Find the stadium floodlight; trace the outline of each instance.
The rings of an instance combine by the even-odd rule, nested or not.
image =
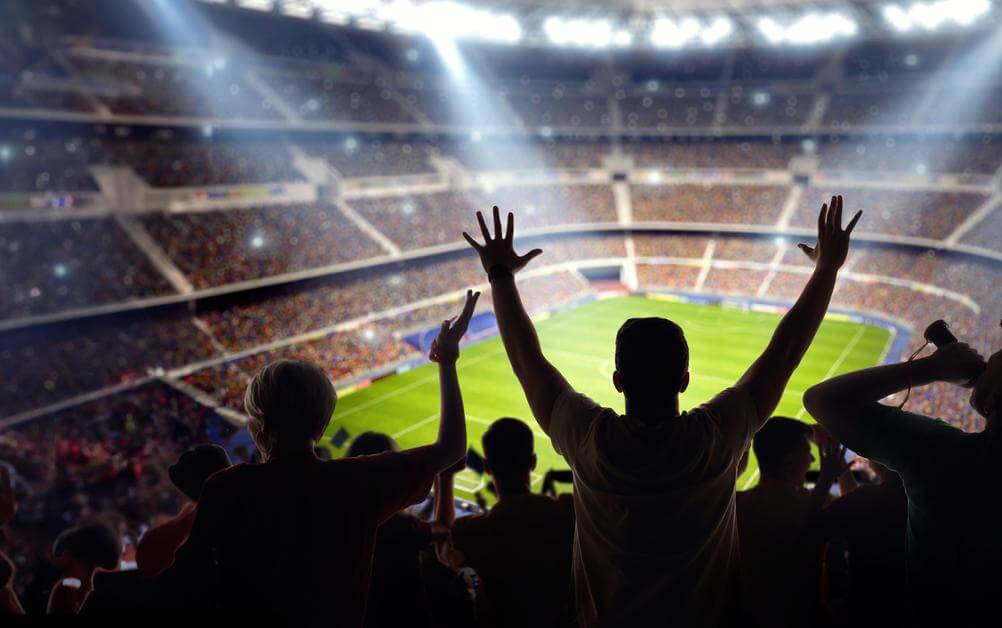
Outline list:
[[[907,6],[896,4],[883,5],[882,13],[885,20],[895,31],[906,32],[916,29],[931,31],[951,23],[960,26],[969,26],[992,9],[992,3],[988,0],[938,0],[931,2],[917,2]]]
[[[550,42],[559,46],[571,46],[597,48],[607,48],[612,46],[621,47],[629,46],[633,40],[633,35],[629,30],[622,28],[615,28],[609,19],[568,18],[556,16],[552,16],[545,19],[543,23],[543,31]]]
[[[522,27],[514,15],[502,13],[449,0],[435,0],[420,2],[409,0],[311,0],[321,20],[343,24],[353,19],[357,25],[364,25],[375,28],[391,27],[402,32],[426,35],[430,38],[456,40],[468,38],[494,42],[514,44],[521,41],[523,34]]]
[[[734,32],[733,20],[725,16],[719,16],[706,23],[695,17],[688,16],[677,19],[662,17],[655,20],[650,36],[651,44],[656,47],[677,49],[685,47],[698,42],[706,46],[713,46],[727,39]]]
[[[279,8],[282,14],[293,17],[304,18],[308,18],[312,17],[314,10],[314,5],[312,0],[281,0]]]
[[[236,0],[237,6],[248,9],[263,11],[270,11],[274,8],[275,2],[274,0]]]
[[[830,42],[836,39],[852,37],[858,32],[859,28],[855,20],[841,11],[830,11],[825,13],[809,12],[791,21],[784,23],[777,18],[767,16],[758,18],[756,25],[760,33],[772,44],[811,45]]]

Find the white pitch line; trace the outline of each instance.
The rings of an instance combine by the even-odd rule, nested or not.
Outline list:
[[[438,380],[438,375],[436,374],[415,381],[395,390],[360,404],[343,412],[339,413],[335,412],[332,423],[391,398],[395,397],[407,391],[427,383]],[[478,363],[500,352],[500,349],[495,349],[477,357],[462,361],[457,364],[457,369],[461,369],[467,366]]]
[[[851,341],[846,346],[831,367],[823,377],[821,381],[826,381],[835,373],[858,343],[867,329],[861,326]],[[807,410],[803,405],[796,415],[799,420]]]
[[[742,486],[740,490],[744,491],[750,488],[753,483],[758,479],[759,475],[759,470],[760,469],[756,468],[751,475],[745,482]]]
[[[439,417],[439,413],[437,412],[419,421],[390,436],[394,439],[397,439],[402,436],[415,430],[435,420]]]

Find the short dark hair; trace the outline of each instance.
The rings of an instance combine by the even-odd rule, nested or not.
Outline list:
[[[54,541],[52,550],[55,557],[60,557],[67,554],[89,565],[97,566],[109,570],[115,569],[118,565],[122,550],[122,544],[120,538],[111,527],[103,523],[93,523],[73,527],[62,532]]]
[[[531,428],[524,422],[515,418],[505,417],[493,422],[484,433],[482,440],[485,460],[496,476],[508,477],[525,473],[531,469],[534,446],[534,438]]]
[[[784,417],[771,417],[753,438],[753,450],[756,456],[761,474],[765,476],[777,474],[781,472],[784,460],[788,455],[795,453],[806,438],[809,442],[813,435],[813,428],[805,422],[796,419]]]
[[[215,473],[231,466],[231,462],[227,453],[221,446],[213,444],[200,444],[184,452],[175,463],[168,468],[168,475],[174,485],[192,501],[198,501],[205,482]]]
[[[355,437],[350,445],[346,455],[352,457],[377,454],[387,452],[393,452],[400,451],[399,446],[393,438],[386,434],[372,431],[366,431]]]
[[[683,331],[679,325],[668,319],[657,317],[627,319],[617,332],[615,362],[625,394],[645,396],[652,394],[662,394],[666,384],[674,394],[680,391],[683,377],[688,370],[689,350]]]

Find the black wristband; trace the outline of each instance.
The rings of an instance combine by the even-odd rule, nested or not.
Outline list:
[[[503,264],[496,264],[490,268],[488,272],[488,279],[492,284],[495,280],[503,278],[513,278],[513,273],[510,268]]]

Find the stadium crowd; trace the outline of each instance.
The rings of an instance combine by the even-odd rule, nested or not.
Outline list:
[[[349,278],[271,289],[250,302],[208,306],[193,319],[178,311],[142,324],[130,318],[105,324],[97,320],[85,334],[88,344],[59,328],[21,336],[4,348],[4,364],[19,371],[6,391],[12,403],[33,401],[43,392],[160,376],[156,369],[191,364],[215,356],[220,346],[232,352],[287,338],[291,342],[191,371],[179,384],[197,388],[231,410],[247,413],[256,456],[235,427],[163,382],[151,381],[0,431],[0,502],[17,493],[16,518],[12,509],[4,545],[18,580],[4,583],[9,611],[76,612],[100,604],[122,605],[101,594],[124,584],[98,576],[120,564],[120,554],[140,564],[129,586],[139,586],[141,610],[256,609],[283,614],[320,611],[316,601],[286,606],[310,588],[279,588],[283,592],[267,601],[231,591],[222,597],[206,577],[202,543],[241,543],[242,535],[218,540],[212,517],[228,517],[219,500],[242,499],[238,482],[261,483],[248,466],[219,473],[186,502],[169,484],[184,490],[171,463],[195,443],[224,443],[234,461],[261,460],[263,474],[307,444],[310,457],[335,403],[330,385],[419,357],[427,347],[420,340],[460,307],[460,289],[485,282],[472,256],[359,273]],[[599,576],[602,552],[618,552],[595,544],[595,526],[604,526],[607,490],[598,488],[618,481],[602,474],[579,448],[628,445],[631,437],[600,444],[574,426],[576,420],[602,420],[605,412],[567,388],[563,378],[540,369],[528,313],[585,296],[591,289],[580,276],[567,271],[529,277],[519,282],[521,297],[509,278],[536,253],[518,259],[501,233],[500,218],[492,241],[474,243],[491,285],[485,294],[536,419],[574,470],[575,500],[526,497],[532,458],[531,431],[511,418],[490,426],[482,447],[499,501],[488,513],[456,521],[450,485],[466,445],[456,446],[458,386],[451,384],[459,340],[476,311],[476,297],[469,295],[463,315],[442,327],[430,353],[443,378],[443,413],[439,441],[427,449],[396,452],[393,443],[355,464],[351,473],[395,484],[372,515],[355,512],[369,539],[358,560],[368,563],[377,524],[424,497],[436,477],[436,503],[431,524],[407,519],[407,528],[423,529],[407,560],[422,566],[405,586],[427,591],[418,601],[425,609],[407,609],[408,616],[433,612],[431,601],[444,593],[425,587],[423,570],[472,568],[479,575],[471,595],[458,596],[481,625],[512,625],[534,615],[577,620],[592,626],[607,612],[629,623],[646,611],[606,601],[581,606],[589,593],[577,586],[573,605],[566,596],[516,603],[517,588],[505,579],[539,561],[552,568],[532,573],[540,588],[568,592],[576,581],[592,579],[594,587],[622,587]],[[713,421],[716,411],[749,422],[721,460],[723,484],[712,490],[732,495],[742,453],[753,446],[762,477],[758,487],[739,495],[736,522],[746,549],[738,566],[720,559],[705,563],[707,577],[720,578],[721,569],[734,569],[732,607],[711,602],[730,589],[705,589],[677,576],[637,581],[640,587],[691,590],[685,605],[654,595],[646,608],[676,608],[688,620],[745,616],[775,625],[799,625],[809,616],[812,626],[887,602],[861,599],[865,592],[853,583],[861,567],[850,561],[802,562],[806,556],[853,555],[853,538],[835,517],[855,492],[890,487],[881,466],[865,487],[856,488],[843,460],[844,449],[824,433],[793,420],[770,418],[769,402],[756,400],[777,385],[781,391],[794,365],[766,362],[771,378],[762,380],[753,367],[737,385],[685,419]],[[994,288],[999,269],[989,263],[925,251],[876,246],[861,247],[850,257],[851,271],[837,285],[834,272],[845,261],[851,229],[823,225],[813,253],[818,268],[808,282],[806,274],[740,267],[742,262],[785,262],[790,255],[786,244],[763,238],[637,234],[632,239],[640,257],[703,258],[711,241],[714,260],[701,289],[709,293],[749,294],[768,284],[767,295],[797,300],[762,360],[778,360],[773,343],[801,343],[781,354],[801,356],[830,299],[832,306],[889,315],[918,328],[936,317],[946,317],[982,351],[1002,340],[1002,333],[987,325],[1001,298]],[[496,558],[477,540],[480,528],[518,539],[524,534],[499,514],[509,507],[541,514],[553,541],[513,554],[507,569],[494,570]],[[914,392],[909,410],[946,418],[971,434],[985,429],[985,416],[964,405],[964,390],[943,383]],[[545,239],[546,263],[626,256],[626,245],[620,234]],[[654,322],[628,322],[617,340],[617,377],[639,377],[627,367],[627,355],[666,356]],[[699,265],[642,264],[638,269],[641,285],[684,289],[701,275]],[[368,578],[332,589],[352,625],[366,622],[365,598],[381,599],[385,591],[368,592]],[[981,304],[983,316],[958,299],[854,275],[867,270],[962,292]],[[782,520],[787,538],[797,542],[781,551],[764,516],[772,508],[801,508],[806,517],[801,528]],[[145,565],[152,541],[141,551],[144,538],[167,539],[166,527],[188,526],[183,534],[158,551],[169,551],[156,575]],[[44,381],[37,390],[20,390],[25,372],[79,372],[88,382]],[[817,440],[822,469],[812,489],[804,484],[811,449],[801,450]],[[259,209],[237,223],[213,226],[211,233],[229,233],[266,222]],[[318,402],[318,395],[331,395],[322,411],[288,415],[282,404]],[[114,541],[110,561],[99,561],[85,549],[101,535]],[[632,379],[627,390],[627,416],[651,402]],[[106,365],[91,370],[50,362],[54,356]],[[783,569],[754,558],[770,552],[797,568]],[[296,428],[293,422],[313,416],[320,427]],[[769,578],[782,582],[783,597],[763,585]],[[834,411],[823,405],[824,397],[811,398],[823,417]],[[388,541],[381,530],[374,540],[377,555]],[[226,550],[219,567],[241,560]],[[516,241],[524,251],[536,243],[532,236]],[[660,438],[650,424],[642,429],[647,440]],[[377,568],[371,587],[387,585]],[[570,556],[575,525],[580,536],[573,558]],[[582,532],[582,513],[597,514]],[[839,482],[842,497],[827,496],[832,485]],[[825,224],[842,218],[832,207]],[[166,225],[148,225],[155,238]],[[650,499],[623,493],[613,499]],[[902,508],[894,530],[904,529]],[[340,500],[362,499],[350,490]],[[171,251],[179,260],[198,256]],[[223,244],[219,236],[199,236]]]
[[[709,184],[703,185],[686,184],[670,186],[632,186],[632,193],[634,221],[668,221],[688,223],[710,223],[714,222],[744,224],[775,224],[786,198],[789,189],[784,186],[746,186]]]
[[[56,311],[154,296],[173,292],[172,288],[121,228],[110,218],[76,220],[0,222],[0,318],[16,318]]]
[[[335,207],[321,204],[305,204],[183,213],[167,213],[150,215],[143,218],[143,224],[150,234],[197,288],[204,288],[271,276],[377,256],[385,254],[375,241],[364,234]]]

